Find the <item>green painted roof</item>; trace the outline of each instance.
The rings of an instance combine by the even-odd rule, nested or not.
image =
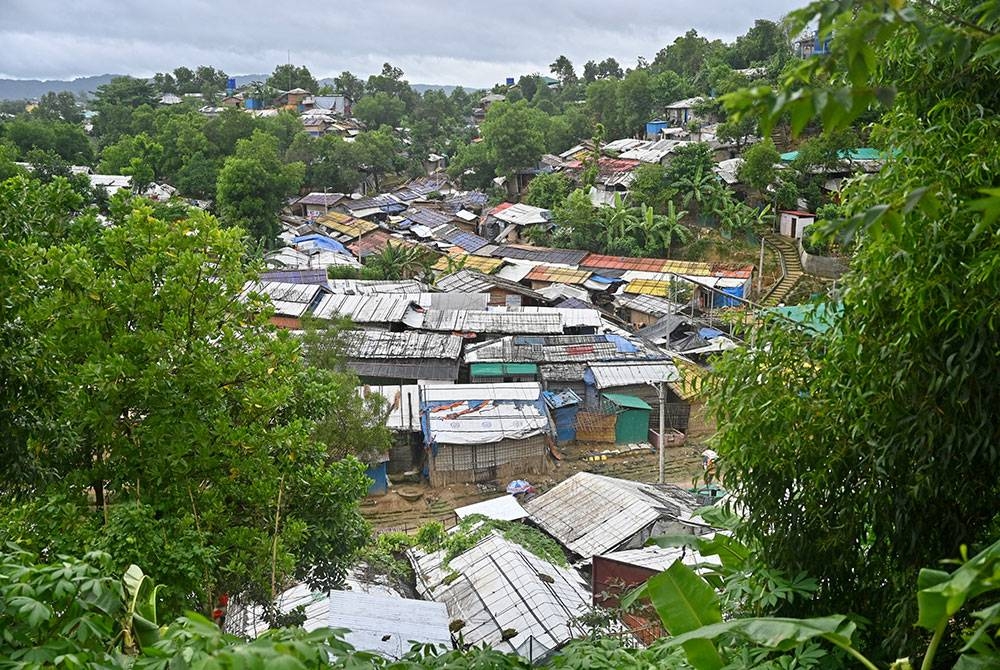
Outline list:
[[[470,373],[471,377],[501,377],[509,375],[532,375],[538,373],[538,368],[536,364],[530,363],[473,363],[470,367]]]
[[[603,397],[609,401],[621,407],[636,409],[652,410],[651,406],[641,399],[635,396],[611,393],[603,393]]]
[[[770,308],[766,311],[778,314],[804,327],[817,333],[825,333],[834,325],[843,312],[842,302],[833,304],[823,303],[813,304],[809,303],[797,305]]]
[[[860,148],[847,150],[840,150],[838,154],[840,158],[854,160],[878,160],[887,157],[884,151],[874,148],[864,147]],[[797,150],[780,154],[781,161],[793,161],[798,157],[799,153]],[[897,149],[893,155],[897,155],[899,153]]]

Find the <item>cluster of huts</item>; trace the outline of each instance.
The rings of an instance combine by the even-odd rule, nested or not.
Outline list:
[[[466,532],[489,519],[530,526],[562,548],[564,561],[522,539],[526,535],[494,529],[482,531],[478,540],[460,553],[418,548],[407,552],[415,577],[415,593],[388,592],[385,586],[348,580],[349,591],[315,593],[300,585],[279,597],[279,611],[304,606],[307,630],[321,626],[351,629],[348,639],[356,647],[399,658],[413,643],[441,645],[484,645],[537,662],[550,656],[570,641],[591,633],[586,615],[599,607],[610,614],[610,624],[623,641],[635,645],[648,644],[664,633],[655,616],[642,609],[618,611],[619,597],[678,560],[691,564],[704,560],[690,549],[644,546],[649,538],[669,534],[707,536],[716,531],[695,515],[699,503],[691,493],[673,485],[652,485],[581,472],[522,505],[514,496],[505,496],[454,510],[465,522],[451,532]],[[268,628],[259,615],[245,610],[227,621],[232,631],[255,636]]]
[[[504,480],[546,473],[561,456],[561,446],[577,441],[601,444],[657,444],[661,407],[669,440],[687,434],[693,407],[701,406],[693,379],[701,373],[710,353],[737,345],[726,334],[699,324],[697,319],[670,315],[662,328],[634,329],[592,303],[564,306],[521,284],[466,269],[441,277],[433,287],[414,280],[380,281],[326,279],[324,271],[268,271],[245,291],[266,296],[273,306],[272,320],[280,326],[299,330],[305,318],[351,323],[338,334],[345,365],[357,374],[362,395],[379,394],[388,404],[386,423],[394,435],[393,447],[371,464],[372,493],[385,493],[392,475],[420,474],[433,485]],[[511,304],[514,295],[524,299],[520,305]]]

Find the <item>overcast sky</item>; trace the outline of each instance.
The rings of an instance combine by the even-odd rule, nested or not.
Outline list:
[[[548,74],[548,64],[561,54],[567,55],[579,71],[585,61],[613,56],[625,67],[633,66],[639,54],[651,59],[657,51],[692,27],[704,36],[730,41],[747,30],[756,18],[780,19],[788,10],[804,5],[806,0],[707,0],[657,3],[632,0],[498,0],[491,2],[447,0],[286,1],[228,0],[110,1],[106,0],[0,0],[0,77],[62,79],[106,73],[122,73],[144,76],[181,66],[213,65],[233,75],[267,73],[290,56],[293,63],[306,65],[319,78],[349,70],[364,77],[379,70],[385,60],[403,69],[410,83],[458,84],[485,88],[508,77],[535,72]]]

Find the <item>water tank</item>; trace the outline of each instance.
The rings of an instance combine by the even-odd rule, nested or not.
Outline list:
[[[515,83],[515,78],[511,77],[507,77],[506,80],[506,85],[509,86],[513,86]]]
[[[226,87],[229,92],[235,91],[236,87],[236,79],[232,77],[227,79],[227,85]]]

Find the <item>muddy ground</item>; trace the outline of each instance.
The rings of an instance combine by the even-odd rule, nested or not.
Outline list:
[[[460,484],[434,488],[424,484],[399,482],[393,485],[387,495],[367,498],[362,505],[362,512],[376,530],[383,531],[394,530],[411,531],[430,521],[442,521],[449,527],[456,520],[453,512],[455,508],[502,495],[507,482],[487,484]],[[578,472],[589,472],[643,482],[656,482],[658,473],[658,457],[655,449],[641,449],[615,455],[594,455],[609,449],[616,449],[615,445],[576,444],[559,448],[562,458],[547,475],[526,478],[541,493]],[[701,473],[701,453],[706,446],[699,440],[690,440],[684,445],[665,449],[665,481],[691,488],[693,479]],[[419,500],[410,501],[401,496],[400,492],[409,497],[420,494]]]

